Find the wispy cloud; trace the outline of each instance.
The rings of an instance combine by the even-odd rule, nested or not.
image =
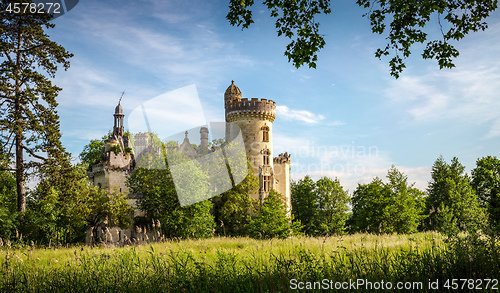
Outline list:
[[[290,120],[296,120],[304,122],[310,124],[316,124],[324,120],[325,118],[324,116],[320,114],[316,114],[309,111],[303,110],[295,110],[291,109],[284,105],[281,105],[276,107],[276,111],[279,116],[285,119]]]
[[[500,61],[497,57],[499,53],[500,43],[500,38],[494,35],[500,35],[500,25],[496,24],[487,31],[493,37],[472,43],[465,43],[460,56],[455,62],[457,67],[450,70],[438,70],[434,64],[425,70],[424,74],[415,75],[408,71],[400,79],[389,81],[389,87],[385,90],[385,94],[395,106],[409,114],[413,121],[426,123],[449,122],[459,125],[483,125],[490,129],[483,138],[491,138],[500,136],[500,126],[498,110],[500,106],[499,94],[500,90]]]
[[[486,135],[485,138],[487,139],[491,138],[498,137],[500,136],[500,119],[496,119],[492,124],[489,131]]]

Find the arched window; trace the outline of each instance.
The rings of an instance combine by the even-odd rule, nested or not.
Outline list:
[[[270,159],[270,151],[267,149],[263,151],[263,165],[269,165]]]
[[[263,191],[265,192],[269,192],[270,190],[271,180],[271,176],[263,176]]]
[[[263,132],[263,142],[269,142],[269,128],[268,126],[264,126],[261,128]]]

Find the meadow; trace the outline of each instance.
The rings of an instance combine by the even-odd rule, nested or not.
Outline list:
[[[500,278],[500,263],[497,242],[484,242],[480,245],[469,240],[449,242],[441,234],[431,232],[406,235],[386,235],[360,234],[314,238],[310,237],[293,237],[286,239],[257,240],[248,238],[233,238],[217,237],[206,239],[171,240],[162,242],[122,247],[109,246],[89,247],[84,246],[40,248],[29,246],[3,244],[0,250],[0,292],[260,292],[313,292],[340,289],[344,292],[370,292],[374,291],[395,292],[440,292],[446,289],[496,291],[500,286],[496,280]]]

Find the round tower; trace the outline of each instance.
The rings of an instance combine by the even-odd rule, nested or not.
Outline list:
[[[235,123],[240,127],[245,146],[246,153],[254,173],[259,178],[260,186],[259,194],[255,196],[262,200],[269,194],[269,190],[273,187],[274,178],[273,171],[273,148],[272,125],[276,115],[276,104],[272,100],[252,98],[253,99],[241,98],[241,91],[233,82],[227,89],[224,96],[225,102],[225,118],[229,126],[225,136],[229,141],[231,137],[231,128],[230,124]]]
[[[124,134],[124,127],[123,120],[124,116],[123,112],[123,108],[120,103],[121,101],[118,104],[115,109],[114,120],[113,135],[114,133],[115,137],[123,136]]]
[[[201,127],[200,130],[200,148],[203,150],[207,150],[208,148],[208,133],[209,135],[208,128],[206,127]]]

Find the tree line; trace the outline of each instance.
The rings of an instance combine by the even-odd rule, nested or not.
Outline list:
[[[358,184],[350,198],[337,179],[333,180],[325,177],[315,182],[308,176],[292,183],[292,213],[303,226],[302,232],[314,236],[359,232],[378,233],[413,233],[419,231],[435,230],[450,235],[455,235],[461,231],[485,231],[498,233],[500,229],[500,207],[499,203],[500,181],[500,161],[497,157],[489,156],[478,159],[470,176],[465,172],[465,168],[455,156],[448,164],[441,155],[433,164],[428,188],[424,191],[420,190],[408,181],[408,177],[393,166],[387,171],[386,182],[377,177],[367,184]],[[330,187],[325,191],[325,185]]]
[[[445,232],[473,229],[487,229],[498,231],[500,214],[498,197],[500,165],[496,157],[479,158],[470,178],[456,158],[447,164],[442,157],[434,163],[431,182],[424,193],[408,183],[407,177],[395,168],[388,171],[388,184],[376,177],[370,184],[360,184],[350,198],[337,179],[323,178],[315,182],[308,177],[292,183],[292,212],[290,217],[279,195],[272,191],[264,201],[257,202],[248,196],[258,189],[257,178],[249,173],[243,182],[213,199],[182,208],[173,191],[170,169],[151,170],[138,168],[128,180],[130,191],[143,195],[139,201],[139,208],[146,213],[144,218],[132,219],[132,211],[124,194],[109,194],[88,184],[86,171],[88,166],[99,161],[101,157],[91,150],[103,145],[102,139],[91,142],[81,154],[82,164],[72,165],[70,155],[62,145],[56,97],[61,89],[52,83],[59,65],[68,70],[70,57],[74,56],[62,46],[50,40],[46,30],[54,27],[50,20],[53,16],[43,13],[7,13],[6,7],[15,1],[0,0],[0,164],[0,237],[5,240],[15,238],[20,241],[72,243],[82,241],[89,226],[105,225],[126,227],[132,223],[148,223],[154,219],[162,221],[163,232],[169,237],[208,237],[212,235],[245,235],[262,238],[273,237],[285,237],[291,234],[324,235],[357,231],[409,233],[420,230],[437,230]],[[414,11],[395,3],[377,3],[381,6],[369,12],[373,32],[382,33],[385,27],[383,23],[385,15],[395,15],[389,38],[389,45],[375,54],[379,57],[387,55],[391,49],[409,57],[411,43],[426,41],[424,33],[411,27],[426,24],[432,11],[443,14],[452,27],[445,35],[445,42],[428,42],[423,58],[437,58],[441,67],[452,67],[451,58],[458,56],[458,52],[446,42],[452,39],[458,40],[468,33],[486,28],[484,20],[497,6],[497,0],[470,6],[467,1],[442,1],[437,3],[420,3]],[[305,10],[302,2],[294,4],[278,2],[274,3],[266,2],[272,17],[276,17],[279,33],[291,38],[297,34],[298,39],[287,48],[288,56],[296,66],[307,64],[314,67],[317,59],[316,52],[323,47],[324,41],[317,31],[317,25],[308,21],[321,11],[327,15],[330,11],[329,1],[319,1]],[[250,7],[254,1],[244,2],[231,1],[228,17],[231,23],[248,27],[252,22]],[[188,174],[203,179],[207,186],[194,186],[210,193],[211,176],[194,165]],[[404,65],[399,57],[390,61],[392,74],[397,77]],[[38,183],[32,190],[27,190],[26,181],[35,177]],[[477,14],[463,16],[461,10],[469,9]],[[371,1],[358,1],[358,5],[369,8]]]

